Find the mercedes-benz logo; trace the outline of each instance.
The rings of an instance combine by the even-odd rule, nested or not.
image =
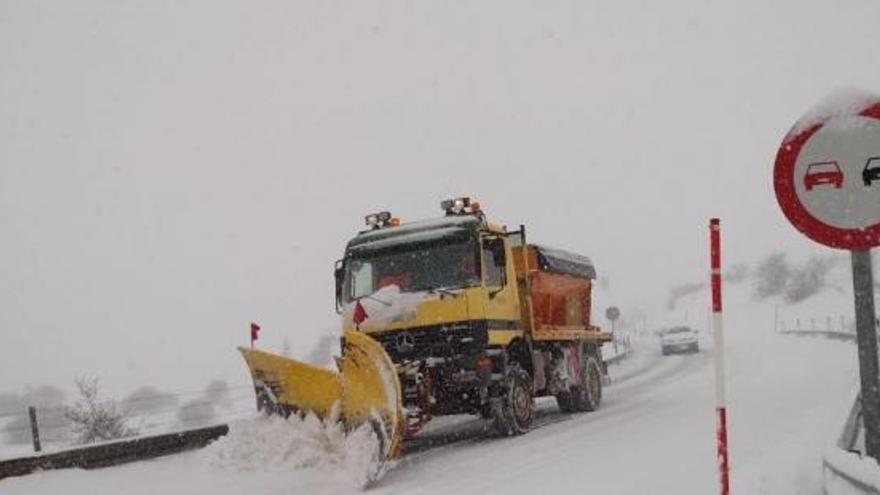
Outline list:
[[[399,352],[403,353],[407,353],[412,351],[415,346],[415,342],[413,336],[404,332],[403,334],[397,336],[396,341],[396,347]]]

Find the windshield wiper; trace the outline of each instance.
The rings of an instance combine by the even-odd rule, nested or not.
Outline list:
[[[391,306],[392,304],[391,302],[380,299],[371,294],[361,296],[355,299],[358,300],[364,298],[370,299],[374,301],[378,302],[386,306]]]
[[[430,288],[426,290],[430,293],[439,293],[442,295],[446,295],[454,298],[459,296],[459,292],[454,292],[448,288],[440,287],[438,288]]]

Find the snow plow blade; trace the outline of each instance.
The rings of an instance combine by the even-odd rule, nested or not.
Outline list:
[[[362,332],[350,331],[345,333],[343,356],[337,359],[338,372],[260,350],[245,348],[239,348],[250,370],[256,390],[258,409],[285,416],[294,413],[313,413],[323,420],[331,417],[338,403],[339,417],[350,430],[366,423],[370,423],[378,437],[382,458],[387,459],[399,456],[405,421],[402,409],[401,389],[395,366],[380,344]]]

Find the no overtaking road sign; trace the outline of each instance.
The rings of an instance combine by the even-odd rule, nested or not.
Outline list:
[[[862,408],[865,428],[865,449],[868,456],[880,460],[880,378],[878,374],[878,352],[870,249],[880,244],[880,97],[860,96],[815,118],[802,119],[787,135],[778,150],[774,171],[774,186],[777,199],[785,215],[797,229],[815,241],[830,247],[851,250]]]
[[[880,245],[880,97],[875,102],[866,104],[860,111],[828,117],[803,128],[795,127],[784,140],[777,154],[774,172],[774,183],[777,199],[785,215],[797,229],[816,242],[835,248],[862,250]]]

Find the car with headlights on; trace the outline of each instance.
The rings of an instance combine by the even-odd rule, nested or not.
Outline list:
[[[695,353],[699,351],[698,331],[686,326],[678,326],[663,330],[660,334],[660,338],[661,350],[663,355],[668,355],[672,353]]]

